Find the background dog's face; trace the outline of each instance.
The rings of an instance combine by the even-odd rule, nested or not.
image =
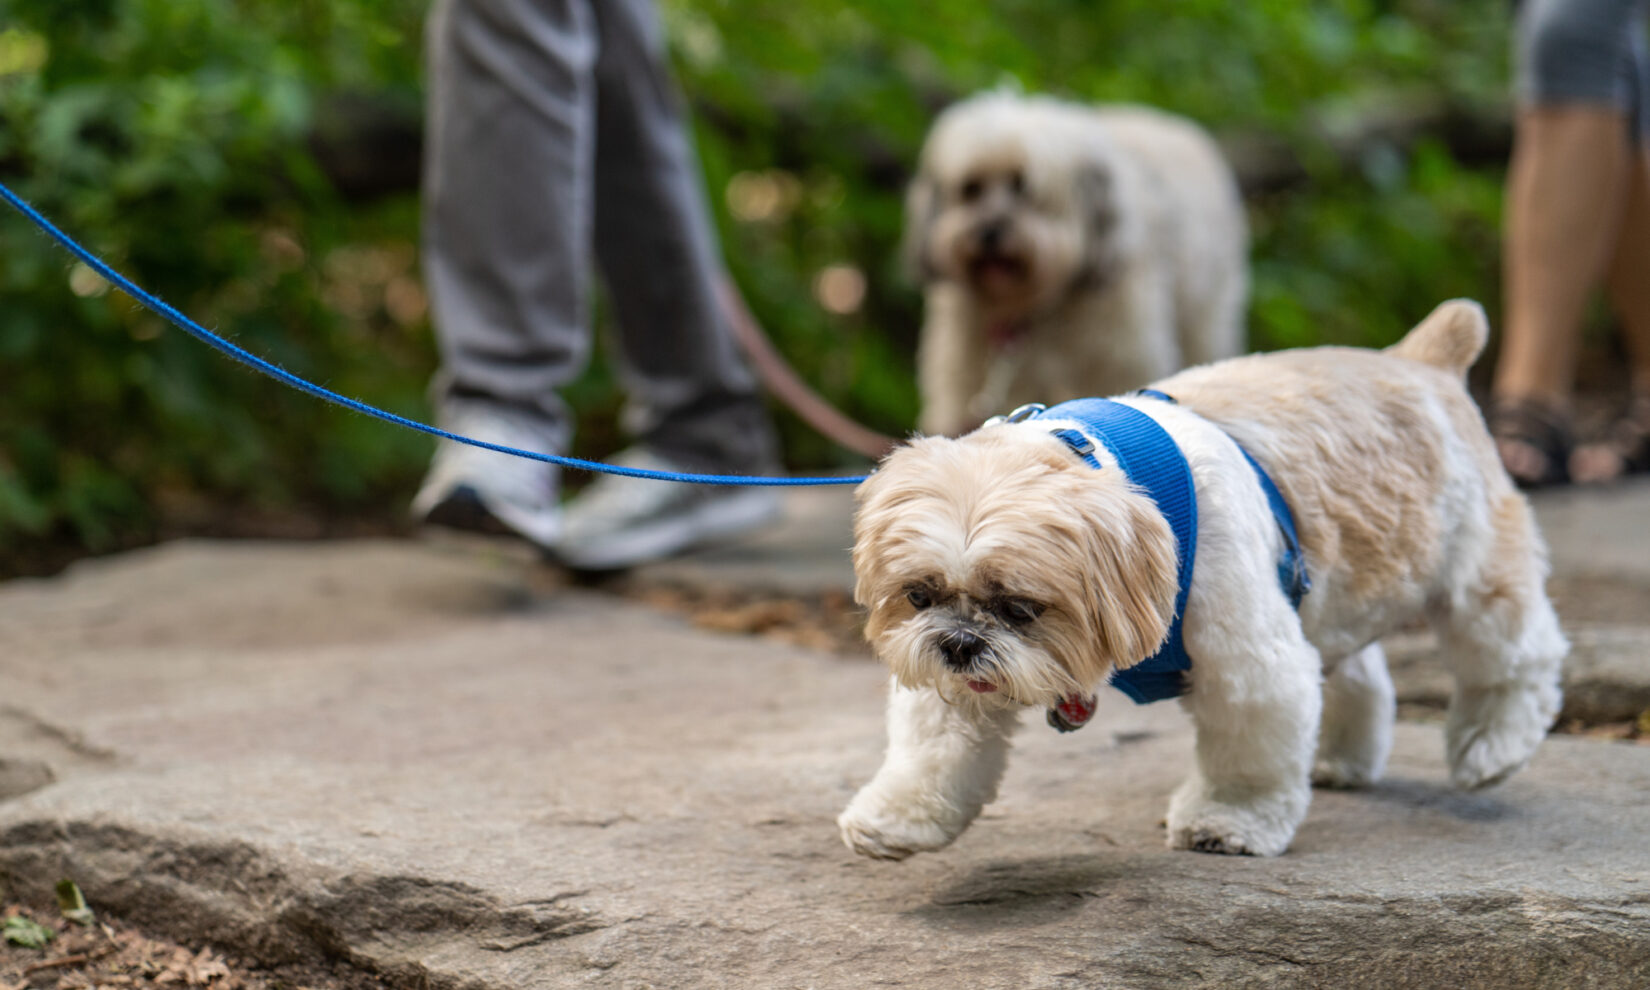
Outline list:
[[[934,687],[952,701],[1049,705],[1068,695],[1091,690],[1110,670],[1134,664],[1154,652],[1166,637],[1177,587],[1175,547],[1171,529],[1149,498],[1133,490],[1115,467],[1097,472],[1080,461],[1043,426],[1022,423],[988,427],[960,439],[921,438],[891,454],[860,490],[855,529],[856,600],[869,610],[867,635],[875,651],[904,687]]]
[[[916,272],[926,281],[942,280],[962,285],[994,319],[1014,319],[1051,306],[1073,289],[1104,279],[1109,258],[1105,240],[1115,221],[1110,172],[1090,143],[1074,141],[1069,128],[1051,125],[1046,106],[995,94],[953,107],[937,122],[925,145],[921,167],[907,197],[907,252]]]

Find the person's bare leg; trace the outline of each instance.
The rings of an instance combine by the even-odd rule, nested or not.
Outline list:
[[[1607,275],[1607,288],[1610,300],[1622,323],[1631,373],[1631,387],[1637,392],[1650,391],[1650,146],[1641,146],[1631,160],[1627,182],[1625,211]]]
[[[1493,389],[1497,401],[1535,403],[1561,414],[1567,412],[1582,316],[1590,294],[1603,277],[1620,225],[1630,156],[1625,115],[1621,110],[1589,105],[1554,105],[1522,108],[1518,114],[1515,147],[1509,175],[1504,253],[1505,329]],[[1503,438],[1498,443],[1504,464],[1515,477],[1529,481],[1546,473],[1545,454],[1529,443]]]
[[[1641,147],[1632,160],[1627,185],[1625,213],[1606,278],[1609,297],[1621,324],[1630,366],[1630,387],[1635,405],[1629,409],[1628,421],[1618,427],[1621,440],[1585,445],[1577,449],[1570,465],[1573,479],[1582,482],[1608,481],[1620,476],[1628,467],[1624,445],[1631,441],[1635,428],[1639,434],[1650,433],[1650,423],[1638,423],[1642,412],[1636,407],[1650,403],[1650,147]]]

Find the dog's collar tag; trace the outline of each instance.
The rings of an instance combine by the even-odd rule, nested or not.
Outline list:
[[[1047,711],[1047,720],[1052,727],[1061,732],[1070,732],[1079,729],[1091,719],[1097,707],[1098,699],[1096,695],[1068,695]]]
[[[1128,405],[1106,399],[1078,399],[1023,415],[1028,420],[1063,420],[1077,424],[1080,429],[1062,428],[1052,430],[1092,467],[1101,467],[1097,452],[1102,445],[1133,484],[1145,490],[1168,521],[1176,539],[1178,585],[1173,616],[1167,638],[1155,654],[1127,669],[1114,672],[1108,682],[1140,704],[1177,697],[1186,692],[1185,672],[1192,667],[1182,639],[1182,622],[1195,564],[1197,525],[1197,506],[1190,468],[1177,444],[1152,417]],[[1054,721],[1056,709],[1051,710],[1050,719]]]

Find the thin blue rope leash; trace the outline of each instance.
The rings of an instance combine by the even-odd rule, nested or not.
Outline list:
[[[686,473],[624,467],[587,460],[525,450],[474,439],[385,411],[361,401],[334,392],[287,371],[204,328],[165,301],[136,285],[66,234],[1,182],[0,196],[64,248],[134,300],[198,340],[254,370],[306,394],[386,422],[448,440],[519,457],[587,471],[654,480],[722,486],[789,487],[859,484],[868,476],[779,477]]]

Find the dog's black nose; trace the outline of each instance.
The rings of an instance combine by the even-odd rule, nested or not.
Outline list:
[[[976,634],[962,630],[954,630],[943,637],[939,643],[940,650],[948,666],[959,669],[969,668],[987,647],[987,641]]]
[[[987,252],[996,251],[1001,246],[1007,231],[1007,224],[1002,221],[994,221],[984,225],[979,232],[980,247]]]

